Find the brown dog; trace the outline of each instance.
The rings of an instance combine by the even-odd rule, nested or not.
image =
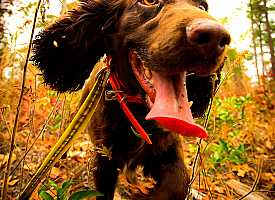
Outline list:
[[[96,62],[105,54],[111,56],[111,71],[115,76],[124,95],[135,96],[138,100],[126,103],[140,124],[150,135],[153,144],[148,144],[136,136],[133,132],[138,132],[128,120],[117,101],[108,101],[102,100],[91,123],[91,134],[96,145],[104,145],[112,151],[111,159],[98,154],[96,160],[96,169],[94,174],[96,189],[105,195],[97,199],[112,200],[114,195],[119,169],[127,168],[128,172],[135,170],[137,166],[143,166],[143,172],[145,176],[151,176],[157,183],[155,189],[144,199],[165,200],[184,200],[187,194],[189,182],[189,178],[184,164],[180,139],[180,134],[205,138],[207,134],[204,129],[192,122],[192,112],[195,117],[202,116],[207,108],[211,97],[219,81],[219,74],[225,58],[225,50],[230,41],[230,35],[216,20],[207,13],[207,3],[203,0],[81,0],[79,6],[40,33],[34,42],[34,62],[43,73],[45,82],[53,88],[61,92],[70,91],[81,89],[85,80],[89,75]],[[191,110],[188,101],[193,101]],[[113,90],[110,84],[106,90]]]

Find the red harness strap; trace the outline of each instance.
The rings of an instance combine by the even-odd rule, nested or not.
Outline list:
[[[125,97],[127,96],[121,92],[119,86],[120,86],[119,81],[113,72],[112,74],[111,72],[109,79],[109,81],[113,90],[116,92],[116,97],[121,106],[122,109],[128,119],[131,123],[135,129],[140,135],[148,144],[152,144],[152,143],[147,133],[146,132],[136,119],[133,114],[129,109],[125,101],[126,100],[130,102],[134,102],[139,103],[141,102],[141,99],[139,97],[129,96]]]

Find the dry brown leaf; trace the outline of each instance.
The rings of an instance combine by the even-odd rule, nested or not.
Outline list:
[[[261,177],[262,180],[270,182],[270,184],[275,184],[275,176],[271,173],[263,173],[262,172]]]
[[[240,170],[242,169],[238,170],[237,176],[238,175],[240,177],[245,177],[247,170]]]
[[[266,147],[270,150],[274,149],[273,148],[273,143],[269,140],[267,140],[265,146],[266,144]]]
[[[1,164],[0,162],[1,165],[0,166],[2,166],[7,163],[9,156],[8,154],[4,155],[5,154],[0,154],[0,158]],[[16,159],[16,157],[17,159],[16,154],[13,154],[11,159],[11,163],[13,163]]]
[[[241,165],[235,165],[232,169],[232,171],[236,171],[238,176],[241,177],[245,177],[246,174],[251,171],[251,168],[247,165],[249,164],[243,164]]]
[[[8,179],[8,184],[9,186],[13,186],[20,180],[18,179],[11,180],[12,178],[12,176],[9,176]],[[3,181],[5,180],[0,180],[0,184],[3,184]]]
[[[37,164],[35,163],[27,163],[29,164],[25,164],[23,168],[27,170],[35,170],[37,168]]]
[[[0,161],[2,165],[2,162],[4,162],[5,155],[4,154],[0,154]]]
[[[86,152],[84,151],[68,151],[67,156],[70,157],[77,157],[84,158],[86,156]]]
[[[19,180],[20,179],[15,179],[8,182],[9,187],[10,186],[14,186]]]
[[[60,176],[61,172],[59,168],[55,167],[54,166],[51,170],[51,175],[49,176],[53,179],[55,179]]]

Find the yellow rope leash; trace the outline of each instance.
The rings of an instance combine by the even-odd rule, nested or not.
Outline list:
[[[110,70],[104,67],[97,75],[94,85],[86,99],[75,116],[70,124],[64,132],[58,141],[47,156],[37,171],[24,189],[19,198],[21,200],[29,199],[29,198],[34,190],[47,173],[53,166],[70,147],[72,145],[73,141],[77,136],[80,133],[86,128],[93,115],[102,96],[110,74]]]

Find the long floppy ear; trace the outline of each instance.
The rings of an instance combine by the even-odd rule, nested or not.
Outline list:
[[[38,67],[43,74],[44,81],[52,88],[60,92],[71,91],[75,91],[79,89],[83,86],[85,80],[89,75],[94,65],[106,51],[103,29],[110,27],[119,14],[122,0],[115,1],[113,0],[81,0],[77,8],[69,12],[63,17],[48,27],[37,35],[33,43],[33,53],[32,60]]]

